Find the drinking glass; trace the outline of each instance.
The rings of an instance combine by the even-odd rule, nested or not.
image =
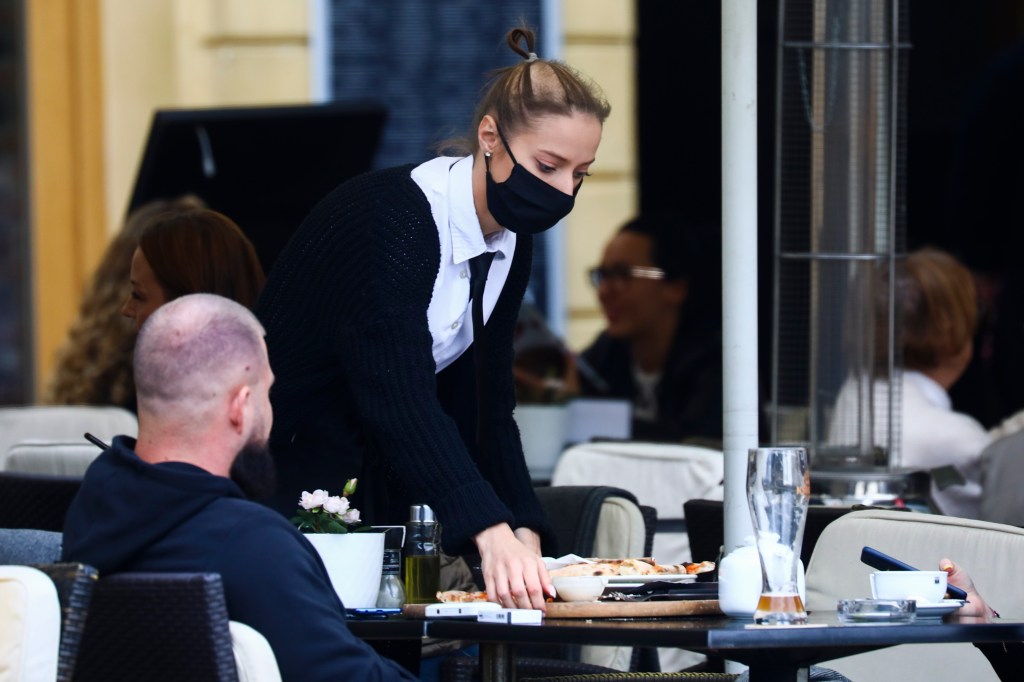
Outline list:
[[[798,590],[798,567],[810,492],[809,466],[806,449],[799,447],[765,447],[749,449],[748,461],[747,492],[761,563],[763,588],[754,618],[755,622],[769,624],[801,624],[806,622],[807,615]]]

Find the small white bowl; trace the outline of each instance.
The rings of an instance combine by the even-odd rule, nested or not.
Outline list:
[[[600,598],[605,588],[605,578],[601,576],[583,576],[573,577],[564,576],[552,578],[558,598],[564,601],[595,601]]]

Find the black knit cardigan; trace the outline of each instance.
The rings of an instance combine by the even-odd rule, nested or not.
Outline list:
[[[512,370],[514,327],[530,273],[532,240],[520,235],[506,283],[484,331],[489,392],[481,406],[487,438],[479,445],[463,442],[459,426],[439,401],[427,312],[440,263],[440,238],[426,198],[411,176],[412,165],[363,174],[339,186],[313,209],[276,261],[255,310],[264,327],[275,383],[270,394],[275,415],[271,441],[278,467],[278,492],[270,503],[286,514],[294,512],[301,491],[322,488],[337,494],[347,477],[361,477],[353,502],[368,523],[403,523],[410,503],[428,503],[442,523],[444,551],[454,554],[472,551],[471,539],[477,532],[501,522],[538,531],[547,551],[553,537],[532,486],[512,412],[515,404]],[[470,371],[458,387],[459,400],[475,401],[475,372]]]

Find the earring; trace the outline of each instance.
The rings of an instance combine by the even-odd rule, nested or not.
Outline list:
[[[485,151],[485,156],[486,158],[490,158],[491,156],[491,152],[489,151]]]

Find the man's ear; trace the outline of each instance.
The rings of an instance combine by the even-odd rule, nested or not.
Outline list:
[[[229,396],[228,413],[229,422],[232,428],[237,434],[241,435],[245,427],[248,416],[247,409],[252,391],[248,385],[243,385],[238,388]]]
[[[483,116],[478,126],[478,144],[481,150],[485,152],[489,151],[493,153],[498,149],[500,140],[497,130],[497,125],[492,116],[488,114]]]

